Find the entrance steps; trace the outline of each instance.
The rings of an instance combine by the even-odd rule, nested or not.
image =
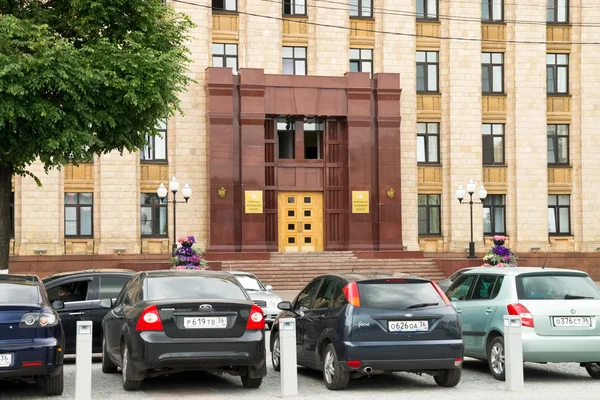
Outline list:
[[[262,280],[265,285],[272,285],[275,291],[291,290],[295,291],[300,290],[311,280],[317,276],[332,273],[344,273],[348,272],[363,273],[375,272],[387,274],[400,273],[406,273],[437,281],[444,279],[445,275],[438,267],[433,259],[422,258],[390,259],[366,259],[358,258],[353,252],[343,251],[339,252],[289,253],[271,253],[269,260],[245,260],[225,261],[221,262],[222,269],[226,271],[244,271],[253,273]]]

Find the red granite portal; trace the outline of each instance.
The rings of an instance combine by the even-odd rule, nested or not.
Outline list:
[[[324,250],[402,250],[400,119],[400,74],[377,74],[371,79],[367,73],[348,73],[343,77],[267,75],[261,69],[242,69],[234,76],[229,68],[208,68],[206,89],[208,98],[207,119],[210,135],[210,252],[249,252],[278,251],[278,193],[282,191],[323,192],[323,230]],[[262,213],[245,213],[245,191],[261,191],[263,195]],[[352,213],[352,191],[369,192],[369,213]],[[303,132],[311,121],[323,129],[314,135]],[[281,129],[292,131],[290,143],[282,143],[286,134]]]

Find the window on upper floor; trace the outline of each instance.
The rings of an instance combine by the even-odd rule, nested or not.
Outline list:
[[[440,123],[423,123],[417,122],[417,162],[421,164],[440,164]]]
[[[225,67],[232,68],[233,73],[237,73],[238,67],[238,48],[237,44],[213,43],[212,46],[212,67]]]
[[[437,20],[438,18],[438,0],[416,0],[416,19]]]
[[[503,22],[503,0],[481,0],[481,4],[482,8],[481,10],[481,14],[482,21],[487,22]]]
[[[504,165],[504,124],[482,124],[483,162],[484,165]]]
[[[237,11],[237,0],[212,0],[212,4],[213,12],[216,11]]]
[[[294,159],[295,155],[295,120],[291,118],[278,118],[277,124],[278,159]]]
[[[563,124],[559,125],[551,124],[547,126],[548,163],[550,165],[569,165],[569,125]]]
[[[307,75],[307,51],[306,47],[290,47],[284,46],[282,49],[282,64],[283,74],[290,75]]]
[[[417,77],[417,93],[436,93],[439,91],[438,86],[438,68],[439,70],[438,57],[439,53],[432,51],[416,51]]]
[[[368,72],[372,77],[373,63],[373,49],[350,49],[350,72]]]
[[[64,233],[65,237],[93,237],[93,193],[64,193]]]
[[[566,194],[561,194],[557,195],[553,194],[548,196],[548,232],[552,235],[566,235],[570,234],[570,195]]]
[[[141,153],[141,161],[146,161],[167,162],[167,118],[159,120],[157,127],[159,132],[156,136],[146,135],[146,141],[147,143]]]
[[[504,93],[504,72],[503,53],[482,53],[482,92],[485,94],[500,94]]]
[[[350,16],[352,17],[373,18],[373,0],[349,0],[349,8]]]
[[[568,94],[569,90],[569,86],[568,82],[569,78],[569,54],[547,54],[547,94]]]
[[[283,0],[283,15],[307,16],[306,5],[306,0]]]
[[[418,194],[418,231],[419,235],[441,235],[441,195],[437,194]]]
[[[322,151],[323,143],[324,122],[320,119],[312,118],[303,123],[304,137],[304,158],[308,160],[322,159],[323,157]]]
[[[506,233],[505,222],[505,195],[488,195],[484,200],[483,205],[484,235],[503,235]]]
[[[569,23],[569,0],[547,0],[547,5],[546,9],[547,13],[547,23]]]

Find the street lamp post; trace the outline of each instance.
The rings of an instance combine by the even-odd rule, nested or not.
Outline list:
[[[169,183],[169,189],[173,195],[173,199],[174,200],[170,201],[173,205],[173,235],[172,254],[174,255],[177,249],[176,222],[176,203],[187,203],[191,197],[192,191],[190,187],[186,182],[182,190],[183,196],[185,201],[176,201],[176,195],[179,189],[179,183],[175,176]],[[166,187],[162,183],[157,190],[157,194],[161,200],[167,198],[168,191]],[[168,204],[169,202],[167,199],[166,203]]]
[[[469,254],[468,258],[473,259],[477,258],[475,255],[475,245],[473,236],[473,204],[477,204],[482,204],[487,196],[487,191],[482,184],[478,191],[478,194],[480,201],[479,203],[475,203],[473,200],[473,195],[475,192],[476,186],[473,180],[470,180],[467,186],[467,192],[470,197],[469,201],[470,209],[470,227],[471,239],[469,245]],[[465,196],[465,191],[460,184],[456,192],[456,197],[461,205]]]

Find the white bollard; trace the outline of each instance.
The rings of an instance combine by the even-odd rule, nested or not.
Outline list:
[[[0,274],[8,274],[8,269],[0,269]]]
[[[75,400],[91,400],[92,356],[92,321],[77,321],[76,350],[76,373],[75,396]]]
[[[294,396],[298,395],[297,372],[296,334],[296,320],[293,318],[283,318],[278,321],[280,326],[279,333],[280,348],[281,386],[281,397]]]
[[[504,317],[505,369],[507,389],[510,391],[522,390],[524,386],[523,355],[522,338],[522,325],[520,316],[513,316],[505,315]]]

